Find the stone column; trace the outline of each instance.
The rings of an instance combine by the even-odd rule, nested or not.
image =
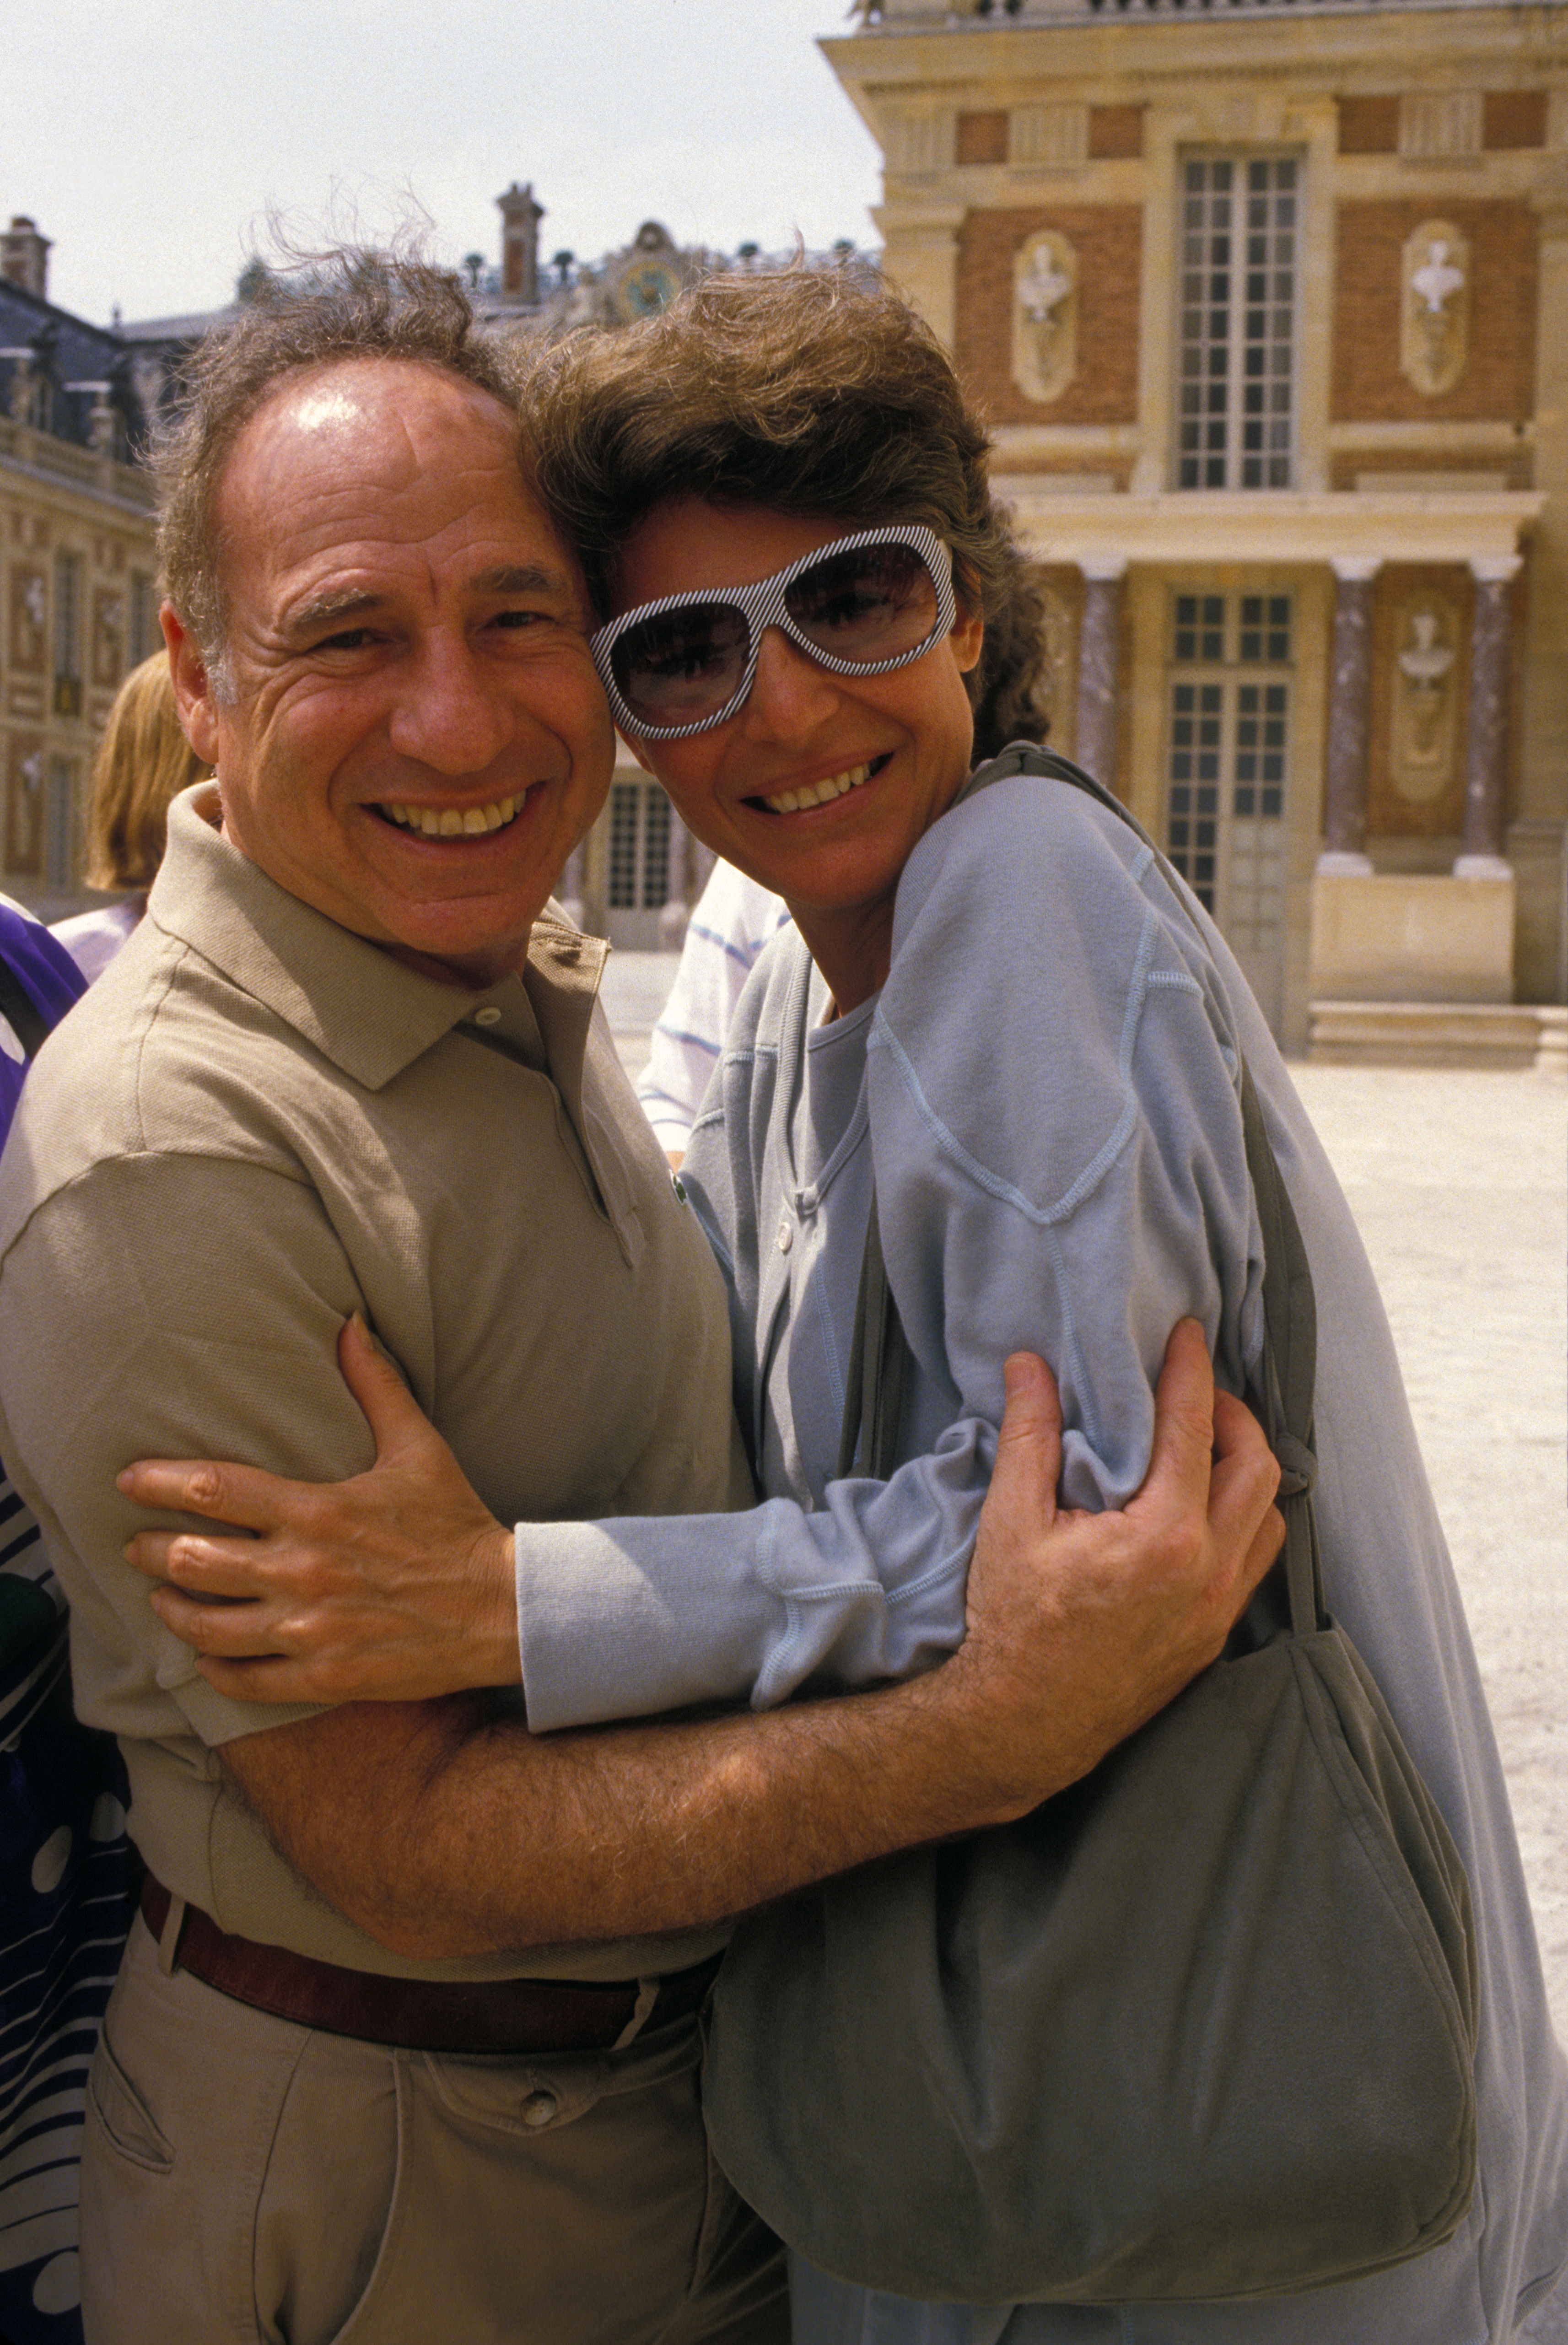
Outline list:
[[[1476,584],[1471,642],[1469,709],[1463,850],[1454,864],[1454,876],[1466,878],[1507,877],[1511,868],[1502,854],[1507,706],[1512,626],[1509,589],[1521,566],[1520,555],[1472,559],[1470,566]]]
[[[1118,734],[1118,659],[1121,606],[1127,563],[1125,555],[1085,556],[1080,564],[1086,584],[1079,645],[1078,684],[1075,745],[1076,761],[1108,787],[1115,787]]]
[[[1365,852],[1371,695],[1371,613],[1373,582],[1381,564],[1377,558],[1346,557],[1333,560],[1336,588],[1325,783],[1324,846],[1316,868],[1324,875],[1368,875],[1372,867]]]
[[[581,929],[583,924],[584,874],[585,843],[580,841],[568,857],[556,893],[566,917],[573,926]]]
[[[692,837],[673,805],[670,809],[666,896],[659,920],[660,949],[678,952],[683,944],[691,912],[690,869]]]

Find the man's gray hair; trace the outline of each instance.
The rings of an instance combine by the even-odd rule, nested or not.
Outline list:
[[[511,348],[479,335],[469,297],[456,276],[403,250],[347,247],[315,256],[290,279],[256,272],[256,290],[237,320],[204,338],[180,369],[174,403],[156,429],[150,462],[159,502],[158,547],[164,591],[204,654],[215,688],[226,698],[227,612],[220,575],[221,542],[214,516],[217,489],[233,448],[248,424],[284,381],[339,361],[366,357],[419,363],[474,385],[515,411],[521,369]]]

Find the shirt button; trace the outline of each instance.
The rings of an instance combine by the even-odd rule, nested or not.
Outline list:
[[[540,2090],[531,2094],[522,2101],[521,2113],[523,2124],[531,2129],[538,2129],[549,2125],[557,2114],[559,2105],[556,2096],[547,2091]]]
[[[793,1242],[793,1232],[789,1221],[781,1221],[777,1235],[777,1245],[781,1254],[786,1254],[790,1251]]]
[[[486,1005],[478,1009],[473,1014],[473,1022],[478,1026],[487,1028],[499,1024],[502,1013],[499,1007],[492,1005]]]

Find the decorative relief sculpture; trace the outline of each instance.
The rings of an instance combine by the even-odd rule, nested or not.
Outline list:
[[[1088,107],[1082,104],[1037,104],[1013,108],[1011,115],[1009,157],[1015,166],[1069,169],[1083,165],[1087,156]]]
[[[1442,796],[1454,778],[1457,614],[1448,598],[1429,593],[1412,597],[1398,614],[1391,769],[1392,786],[1402,800],[1426,806]]]
[[[10,629],[10,664],[15,670],[23,675],[41,675],[43,667],[44,633],[46,612],[46,581],[40,572],[15,566],[11,572]]]
[[[956,114],[952,109],[931,110],[891,107],[882,117],[885,171],[893,175],[925,176],[952,168],[955,154]]]
[[[15,359],[12,366],[8,391],[8,406],[11,421],[26,427],[35,421],[38,400],[38,382],[31,358],[25,355]]]
[[[94,603],[92,679],[96,687],[111,687],[119,681],[123,662],[124,597],[111,589],[96,589]]]
[[[1077,259],[1071,244],[1058,233],[1047,229],[1027,239],[1016,254],[1012,378],[1029,400],[1044,404],[1058,397],[1074,377],[1077,363]]]
[[[1403,251],[1401,363],[1403,373],[1421,393],[1432,396],[1452,389],[1462,371],[1468,353],[1471,269],[1469,242],[1452,222],[1433,219],[1420,226],[1406,241]]]
[[[14,737],[6,832],[6,865],[11,871],[35,878],[40,872],[42,792],[44,760],[41,747],[34,747]]]

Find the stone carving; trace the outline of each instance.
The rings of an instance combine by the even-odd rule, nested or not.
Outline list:
[[[42,793],[44,762],[43,750],[14,738],[7,820],[6,863],[9,870],[26,876],[38,876],[40,867]]]
[[[37,571],[15,567],[11,573],[10,654],[12,668],[24,675],[39,675],[43,670],[44,634],[46,613],[46,593],[44,576]]]
[[[1017,107],[1012,110],[1009,154],[1014,166],[1062,168],[1081,166],[1087,157],[1088,108],[1085,104],[1040,104]]]
[[[1452,604],[1444,597],[1426,593],[1405,603],[1398,616],[1391,767],[1391,780],[1400,797],[1413,804],[1429,805],[1443,795],[1452,782],[1454,763],[1457,618]]]
[[[1482,141],[1482,97],[1479,90],[1406,92],[1400,102],[1399,150],[1402,156],[1431,160],[1447,160],[1481,155]]]
[[[1045,404],[1058,397],[1074,377],[1077,363],[1077,259],[1067,238],[1047,229],[1027,239],[1016,255],[1012,376],[1020,390],[1032,401]]]
[[[14,422],[25,426],[34,423],[38,401],[38,382],[31,358],[25,355],[15,358],[12,367],[8,392],[9,415]]]
[[[889,107],[883,117],[885,168],[890,175],[923,176],[952,168],[955,148],[956,117],[954,111]]]
[[[1452,223],[1440,219],[1424,222],[1407,239],[1403,249],[1401,364],[1406,377],[1423,394],[1435,395],[1452,389],[1462,372],[1468,354],[1471,265],[1468,241]]]
[[[124,598],[115,590],[100,588],[95,591],[92,644],[92,681],[98,687],[111,687],[119,680],[124,656],[123,633],[125,615]]]

